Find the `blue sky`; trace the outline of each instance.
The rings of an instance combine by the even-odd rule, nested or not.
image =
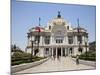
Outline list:
[[[70,22],[72,26],[73,27],[77,27],[77,18],[79,18],[80,22],[80,26],[86,29],[87,29],[87,30],[89,34],[89,41],[91,42],[95,40],[95,35],[97,34],[95,34],[96,18],[96,8],[95,6],[83,5],[76,5],[64,4],[44,3],[30,2],[18,1],[12,0],[11,7],[12,10],[11,13],[12,22],[11,23],[12,25],[11,26],[12,32],[11,30],[12,38],[12,43],[14,43],[18,46],[23,49],[26,47],[27,39],[27,33],[29,28],[30,30],[30,28],[38,25],[38,18],[41,17],[41,26],[46,26],[46,25],[49,21],[57,16],[59,10],[60,12],[61,10],[61,14],[62,16],[65,20]]]

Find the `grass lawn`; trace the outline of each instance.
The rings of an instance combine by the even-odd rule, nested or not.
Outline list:
[[[28,63],[38,61],[45,58],[46,57],[40,57],[34,56],[32,57],[32,61],[30,60],[31,54],[22,52],[15,52],[11,57],[11,64],[12,66],[21,64],[26,63]]]
[[[91,51],[87,52],[86,54],[86,52],[80,55],[79,54],[79,59],[91,61],[96,61],[96,52],[89,52]],[[76,56],[72,56],[72,58],[76,58]]]

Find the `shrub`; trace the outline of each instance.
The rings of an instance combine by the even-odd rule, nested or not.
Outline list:
[[[14,65],[18,65],[24,62],[22,61],[15,61],[11,63],[12,67]]]
[[[82,54],[78,57],[81,59],[85,60],[96,61],[96,53],[94,52],[89,52]]]
[[[42,60],[40,59],[45,59],[42,57],[32,56],[32,60],[34,61],[30,61],[31,54],[30,53],[26,53],[22,52],[24,53],[20,52],[16,52],[10,57],[12,58],[11,61],[12,62],[11,65],[19,65],[19,64],[32,62]]]

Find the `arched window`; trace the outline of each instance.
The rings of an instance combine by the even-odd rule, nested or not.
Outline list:
[[[50,36],[45,36],[45,44],[50,44]]]
[[[40,43],[40,36],[36,35],[35,37],[35,41],[39,41],[37,42]]]
[[[51,26],[49,26],[49,29],[51,29]]]
[[[77,38],[79,43],[81,44],[82,42],[82,36],[81,35],[76,37],[79,37]]]
[[[78,51],[82,53],[83,49],[82,48],[78,48]]]
[[[58,30],[55,34],[55,39],[56,43],[63,43],[64,37],[64,35],[62,31],[60,30]]]
[[[71,47],[70,50],[71,55],[73,52]]]
[[[46,48],[45,53],[45,54],[49,54],[49,48]]]
[[[67,30],[69,30],[69,26],[67,26]]]
[[[68,40],[69,44],[73,44],[73,36],[68,36]]]

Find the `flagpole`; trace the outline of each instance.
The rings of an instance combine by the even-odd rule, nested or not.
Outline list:
[[[77,27],[78,33],[78,39],[79,49],[78,49],[80,52],[80,38],[79,40],[80,36],[80,31],[79,26],[80,28],[79,23],[79,18],[77,19],[78,29]]]
[[[39,48],[40,36],[40,24],[41,18],[39,16],[39,24],[38,35],[38,50],[39,52]]]

